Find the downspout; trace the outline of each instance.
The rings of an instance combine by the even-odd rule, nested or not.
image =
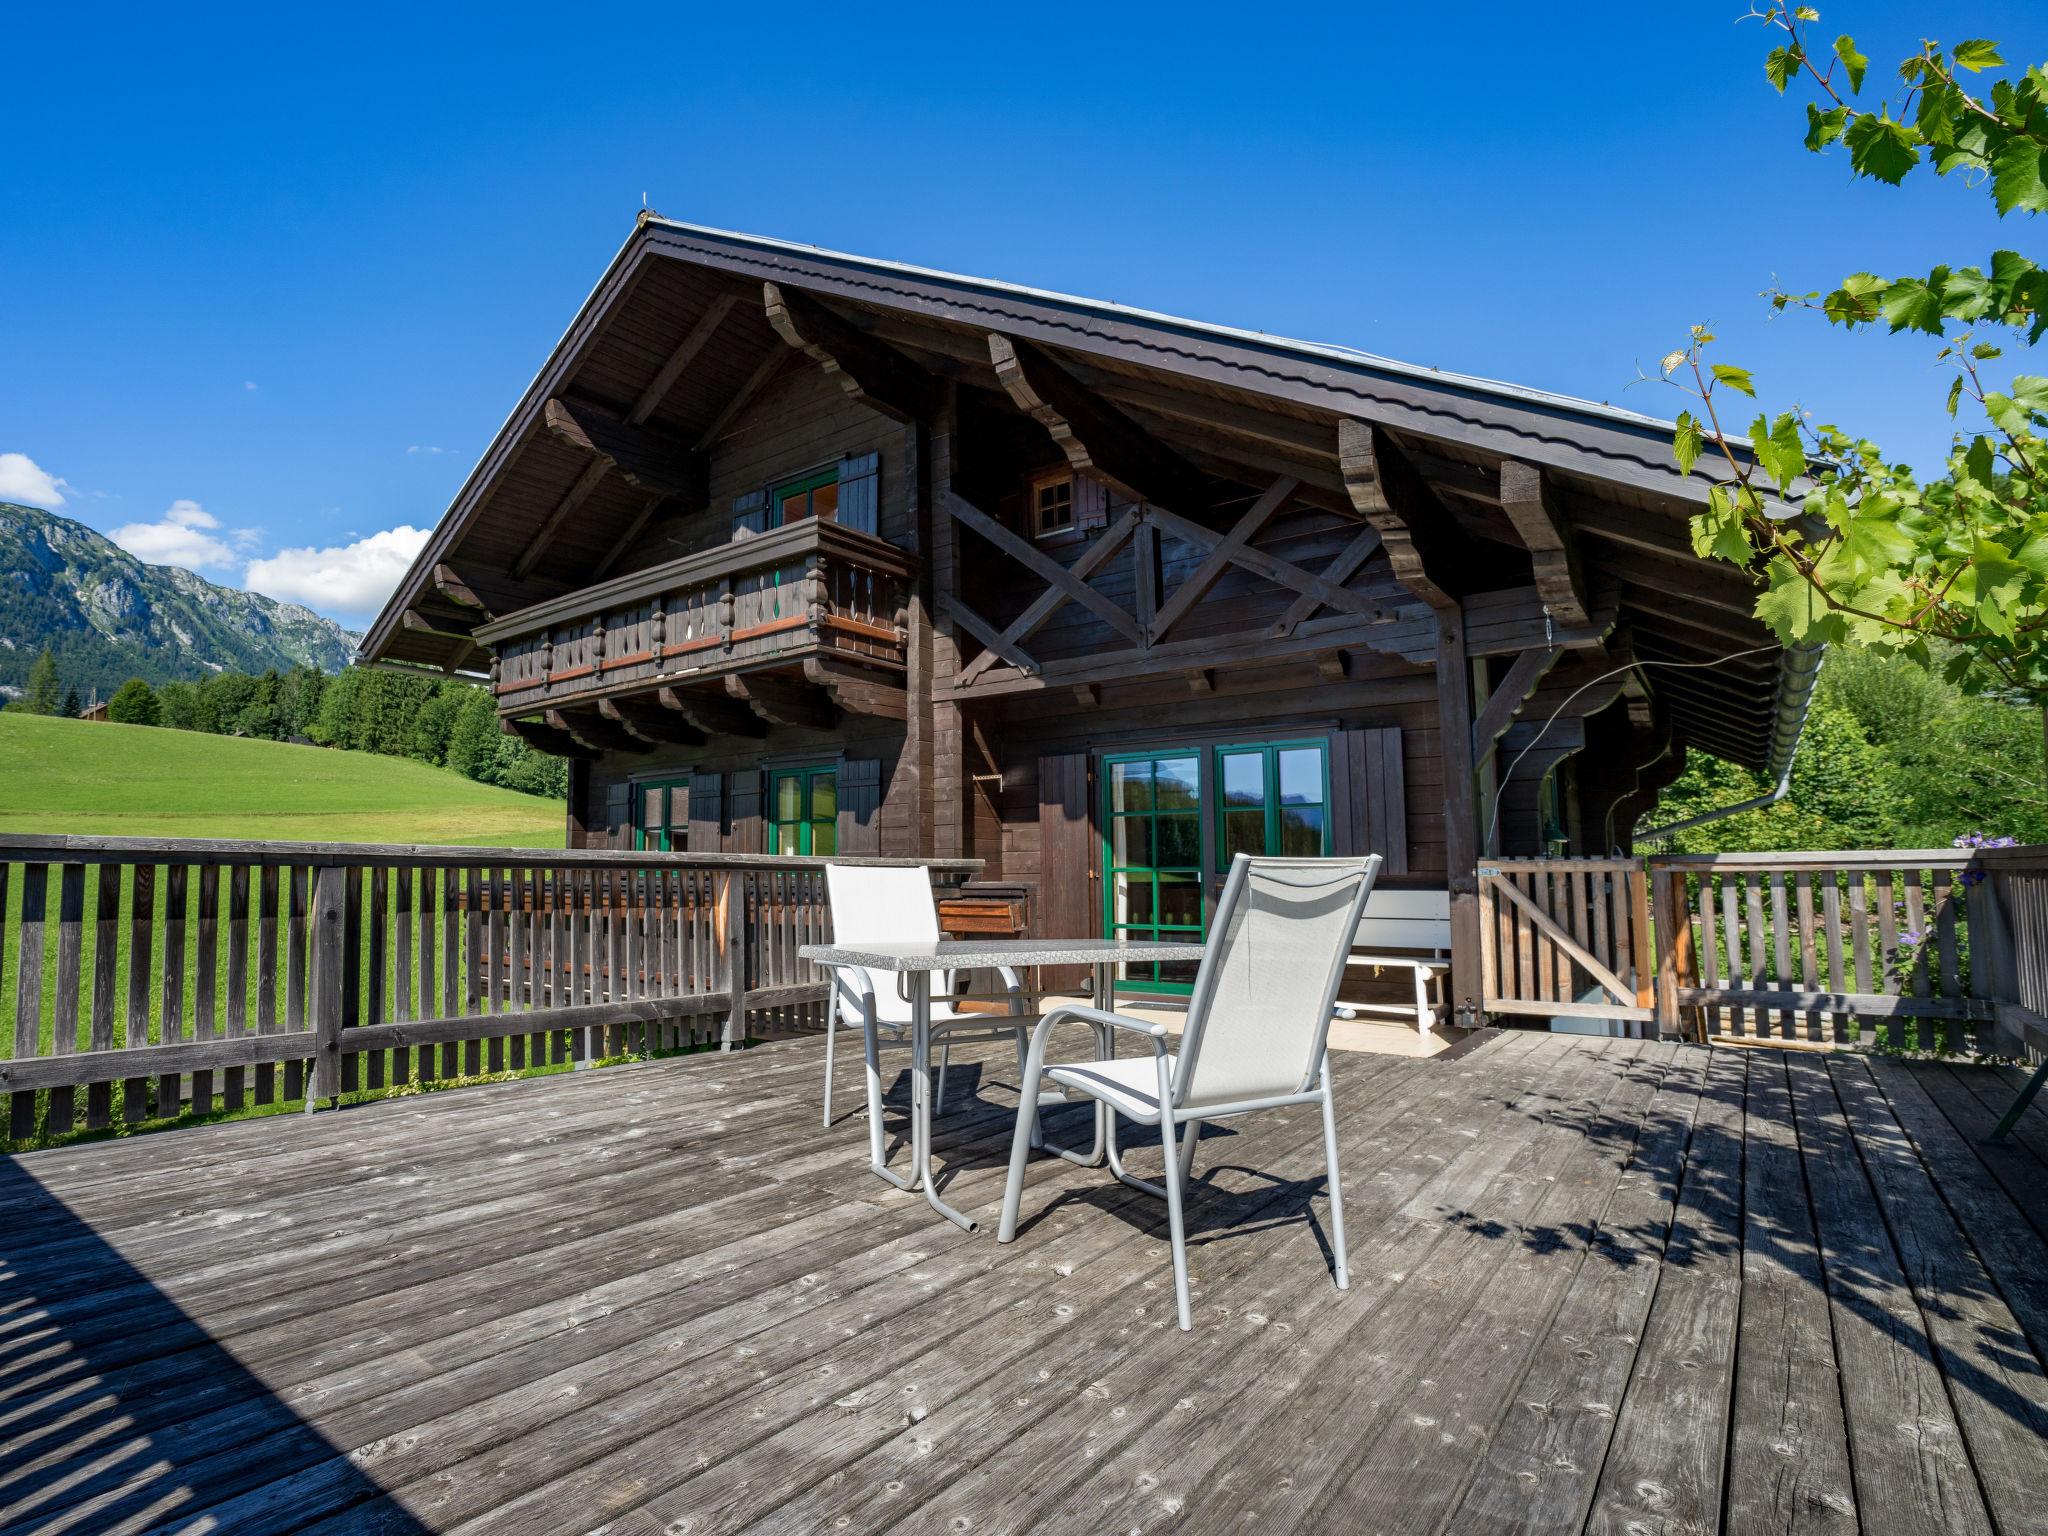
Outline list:
[[[1789,792],[1792,763],[1801,735],[1824,654],[1824,646],[1814,644],[1788,648],[1782,655],[1780,680],[1767,768],[1777,773],[1776,786],[1766,794],[1637,833],[1636,843],[1648,842],[1751,811],[1764,809],[1783,801]]]
[[[1636,833],[1633,840],[1637,843],[1658,840],[1676,833],[1777,804],[1789,794],[1789,766],[1786,773],[1769,793],[1674,822]]]

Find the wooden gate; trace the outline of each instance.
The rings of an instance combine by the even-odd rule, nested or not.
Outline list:
[[[1478,865],[1481,912],[1482,1006],[1487,1012],[1648,1022],[1656,1017],[1648,883],[1641,863],[1623,858],[1491,859]]]

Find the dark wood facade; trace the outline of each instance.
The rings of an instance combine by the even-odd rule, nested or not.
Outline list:
[[[1388,880],[1449,887],[1461,947],[1475,938],[1474,865],[1483,854],[1626,847],[1637,819],[1694,749],[1780,772],[1789,761],[1817,657],[1780,652],[1754,618],[1744,577],[1693,557],[1683,520],[1708,483],[1676,474],[1660,424],[1602,407],[1083,301],[685,226],[644,217],[365,642],[372,661],[489,672],[508,729],[574,758],[571,843],[980,858],[1044,933],[1090,933],[1133,916],[1120,870],[1141,850],[1151,922],[1181,916],[1238,845],[1383,852]],[[1110,838],[1108,784],[1125,805],[1160,804]]]

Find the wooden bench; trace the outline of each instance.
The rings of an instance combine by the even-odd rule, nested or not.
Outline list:
[[[1373,890],[1354,936],[1349,966],[1376,970],[1406,968],[1413,978],[1413,999],[1405,1002],[1342,1002],[1337,1009],[1339,1017],[1352,1020],[1364,1012],[1412,1019],[1420,1033],[1428,1033],[1445,1010],[1444,983],[1450,969],[1451,928],[1448,890]]]

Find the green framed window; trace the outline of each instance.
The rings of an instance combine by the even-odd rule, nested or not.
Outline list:
[[[688,851],[688,776],[641,781],[634,788],[634,848],[666,852]]]
[[[836,520],[839,501],[839,469],[835,466],[775,485],[769,496],[769,526],[785,526],[812,517]]]
[[[1202,755],[1198,749],[1115,755],[1104,759],[1102,775],[1104,859],[1104,933],[1111,938],[1200,940],[1204,919],[1202,832]],[[1148,989],[1185,991],[1192,982],[1195,962],[1138,962],[1125,965],[1121,979]]]
[[[827,857],[836,853],[837,791],[835,766],[774,770],[769,776],[769,852],[778,854]]]
[[[1214,867],[1221,873],[1239,852],[1260,856],[1319,857],[1327,855],[1330,843],[1327,750],[1323,742],[1290,742],[1214,748],[1217,814]]]
[[[1138,751],[1105,756],[1101,766],[1100,834],[1103,841],[1103,932],[1106,937],[1198,941],[1205,937],[1208,902],[1236,853],[1320,857],[1330,848],[1328,757],[1326,742],[1310,740]],[[1191,986],[1197,961],[1126,964],[1119,979],[1143,991],[1184,992]]]

